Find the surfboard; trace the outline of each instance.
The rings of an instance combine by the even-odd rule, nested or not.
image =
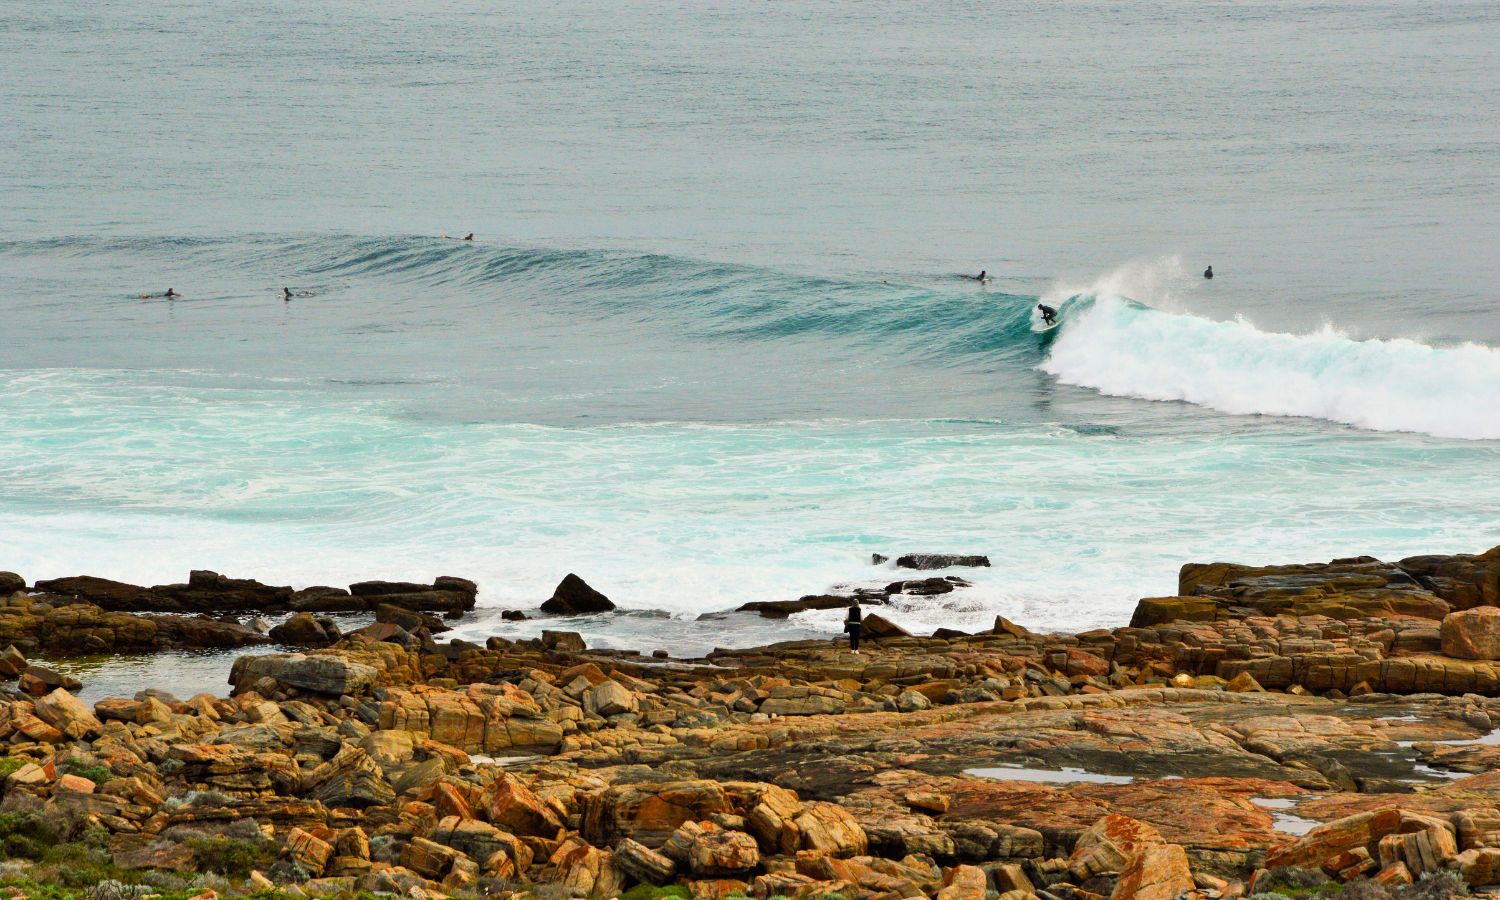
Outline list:
[[[1034,333],[1045,333],[1055,329],[1062,324],[1060,317],[1056,317],[1051,325],[1044,325]]]

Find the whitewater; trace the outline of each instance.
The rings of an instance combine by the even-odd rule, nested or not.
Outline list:
[[[1161,401],[1183,401],[1232,414],[1310,417],[1378,431],[1410,431],[1450,438],[1500,440],[1500,359],[1500,349],[1468,341],[1439,347],[1404,338],[1356,340],[1330,323],[1307,335],[1260,330],[1243,314],[1226,321],[1154,308],[1127,294],[1127,282],[1144,283],[1146,292],[1170,285],[1158,302],[1181,307],[1179,288],[1185,276],[1180,260],[1170,259],[1151,264],[1130,263],[1105,276],[1085,292],[1060,298],[1055,290],[1049,298],[1067,310],[1067,323],[1040,368],[1064,383],[1092,388],[1111,395]]]
[[[1493,348],[1259,331],[1244,320],[1217,321],[1192,312],[1199,290],[1172,258],[1130,262],[1079,287],[1060,283],[1033,294],[978,288],[950,275],[908,280],[833,278],[651,254],[458,244],[422,237],[259,237],[213,239],[76,239],[0,244],[0,276],[39,273],[72,285],[100,280],[68,304],[12,301],[13,351],[0,374],[0,559],[32,579],[86,572],[141,583],[177,582],[193,567],[299,586],[456,573],[480,582],[482,614],[459,634],[530,634],[548,622],[500,622],[499,608],[534,608],[565,573],[576,572],[617,600],[620,614],[570,624],[601,645],[686,652],[836,631],[838,611],[734,623],[698,619],[748,602],[887,583],[902,576],[870,555],[929,550],[988,553],[993,567],[961,573],[976,585],[940,598],[901,598],[891,612],[914,629],[984,627],[998,614],[1045,629],[1122,624],[1138,597],[1172,592],[1177,566],[1192,559],[1317,559],[1359,549],[1392,556],[1470,545],[1497,528],[1499,447],[1483,411],[1500,399]],[[169,258],[185,288],[182,301],[142,300],[103,286],[126,272],[136,281]],[[1035,333],[1038,299],[1061,305],[1062,328]],[[280,275],[313,294],[288,304],[276,298]]]

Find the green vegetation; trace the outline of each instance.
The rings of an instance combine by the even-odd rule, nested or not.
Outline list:
[[[31,760],[15,757],[4,757],[0,759],[0,782],[16,771],[28,764]]]
[[[665,900],[690,900],[692,894],[685,886],[675,885],[660,887],[644,884],[639,884],[622,893],[619,900]]]
[[[235,878],[246,878],[252,870],[266,868],[277,859],[275,847],[267,841],[256,841],[213,835],[189,837],[185,842],[194,852],[197,862],[204,870]]]
[[[114,777],[113,773],[106,767],[102,765],[88,765],[79,760],[70,758],[62,763],[59,767],[60,773],[69,774],[89,779],[97,785],[105,783]]]
[[[41,860],[56,841],[56,836],[37,814],[26,812],[16,813],[0,813],[0,850],[5,857],[35,860]]]

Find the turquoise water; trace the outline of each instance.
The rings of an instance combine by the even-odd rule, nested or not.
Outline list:
[[[1169,593],[1185,560],[1281,561],[1482,549],[1500,542],[1500,323],[1497,319],[1500,13],[1491,4],[1233,4],[960,6],[800,5],[714,9],[418,3],[379,13],[358,5],[45,4],[24,0],[0,10],[0,104],[15,120],[0,142],[0,566],[34,579],[83,572],[158,584],[200,567],[294,585],[461,574],[480,581],[482,607],[534,607],[569,570],[610,594],[627,612],[586,626],[596,642],[687,650],[834,631],[837,611],[782,623],[694,623],[700,612],[894,578],[869,553],[948,549],[991,555],[973,590],[903,604],[895,617],[918,628],[982,626],[997,614],[1049,629],[1121,624],[1138,596]],[[1062,308],[1063,327],[1037,334],[1037,298]],[[463,633],[527,633],[486,615]],[[982,267],[996,277],[986,286],[957,277]]]

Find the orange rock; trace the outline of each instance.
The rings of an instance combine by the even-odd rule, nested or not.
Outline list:
[[[1472,609],[1451,613],[1443,619],[1440,632],[1442,651],[1447,656],[1473,660],[1500,660],[1500,608],[1489,606],[1480,606]]]
[[[814,802],[806,804],[803,812],[793,820],[800,835],[800,849],[816,850],[838,857],[862,856],[868,849],[868,838],[863,829],[847,810],[833,803]]]
[[[1306,867],[1319,865],[1325,860],[1358,847],[1370,845],[1386,835],[1394,833],[1401,827],[1401,811],[1396,809],[1381,809],[1344,817],[1315,828],[1296,840],[1268,852],[1265,863],[1267,868]]]
[[[556,834],[561,827],[561,823],[553,812],[543,804],[529,789],[513,776],[504,774],[486,789],[483,799],[483,807],[491,823],[504,826],[517,834],[549,837]]]
[[[287,856],[294,861],[302,865],[315,875],[321,874],[332,856],[334,848],[331,844],[298,827],[294,827],[287,833],[284,849]]]
[[[1395,862],[1384,868],[1373,877],[1375,881],[1388,885],[1407,885],[1412,884],[1414,880],[1411,873],[1403,862]]]
[[[944,875],[943,886],[936,894],[937,900],[984,900],[988,887],[988,880],[983,869],[969,865],[961,865],[948,870]]]
[[[1179,844],[1148,844],[1137,848],[1134,855],[1119,877],[1112,897],[1133,900],[1170,900],[1193,890],[1195,885],[1185,850]]]
[[[90,779],[72,774],[64,774],[59,777],[55,789],[62,791],[69,791],[79,793],[94,793],[97,784]]]
[[[458,791],[454,786],[445,782],[439,782],[433,786],[432,795],[430,801],[434,806],[439,817],[456,816],[462,819],[473,819],[474,815],[472,808],[468,802]]]
[[[760,855],[758,846],[754,838],[747,834],[737,831],[705,831],[696,837],[689,846],[687,852],[688,866],[695,875],[712,876],[732,875],[747,872],[759,865]]]

